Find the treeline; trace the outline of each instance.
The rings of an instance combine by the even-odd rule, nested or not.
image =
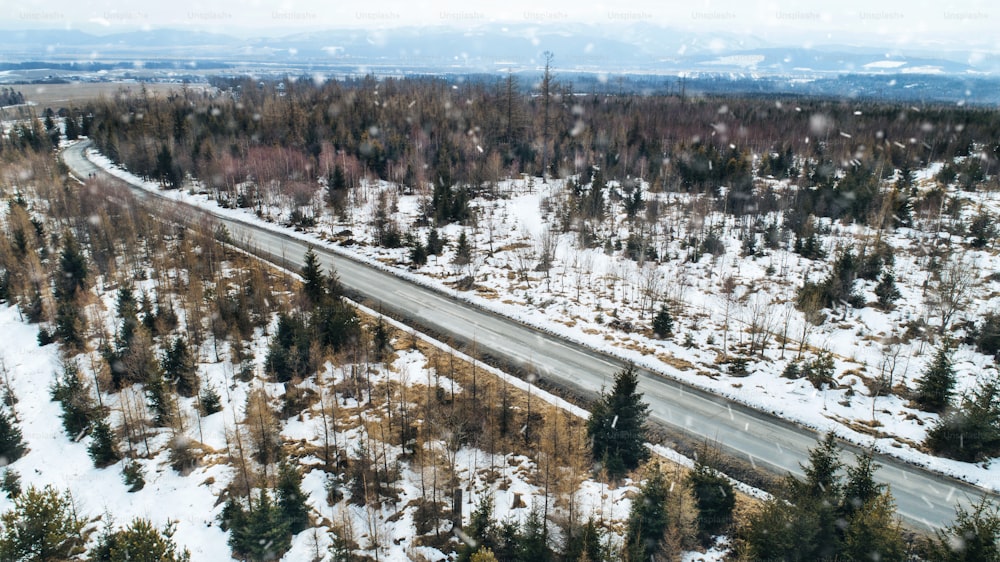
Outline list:
[[[3,87],[5,88],[0,88],[0,107],[11,105],[19,105],[25,103],[25,99],[22,92],[21,92],[12,88]]]
[[[365,175],[396,182],[408,189],[422,189],[435,183],[450,189],[485,189],[506,177],[528,174],[564,177],[599,167],[608,179],[643,178],[656,188],[713,191],[723,187],[740,194],[747,191],[752,156],[761,155],[760,176],[801,178],[808,187],[821,185],[860,165],[886,175],[981,150],[995,171],[1000,117],[988,109],[943,106],[902,107],[868,102],[724,97],[689,99],[674,95],[586,94],[547,71],[535,85],[514,76],[455,82],[439,78],[332,80],[318,84],[310,80],[271,82],[233,80],[225,93],[213,97],[185,90],[162,99],[143,93],[127,97],[105,98],[88,106],[84,114],[94,114],[93,138],[103,152],[135,173],[173,185],[189,174],[224,192],[233,204],[239,196],[262,197],[236,187],[250,179],[261,190],[276,182],[293,192],[296,184],[329,177],[339,165],[352,185]],[[817,201],[815,205],[828,208],[832,203]]]

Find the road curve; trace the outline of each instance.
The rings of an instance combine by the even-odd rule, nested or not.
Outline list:
[[[415,319],[418,323],[466,345],[474,343],[478,351],[515,364],[550,381],[592,396],[610,384],[613,373],[622,368],[623,361],[453,298],[444,293],[411,282],[315,245],[315,250],[324,268],[337,271],[343,285],[350,291],[359,294],[399,317]],[[650,405],[651,420],[703,440],[717,442],[727,453],[779,473],[801,474],[800,465],[808,459],[808,449],[815,446],[819,435],[810,430],[642,368],[639,388]],[[933,529],[950,523],[954,518],[956,505],[968,506],[983,494],[982,489],[881,454],[876,459],[882,466],[875,478],[891,486],[901,518],[913,528]],[[245,249],[281,265],[298,269],[309,244],[287,235],[181,203],[190,212],[210,215],[226,226],[235,241]],[[63,162],[78,177],[107,174],[84,156],[91,141],[82,141],[62,151]],[[151,193],[138,188],[144,199]]]

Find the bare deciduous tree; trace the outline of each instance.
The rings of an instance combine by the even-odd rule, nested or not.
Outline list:
[[[927,298],[927,304],[936,314],[940,320],[939,333],[944,335],[955,315],[965,309],[977,282],[979,269],[976,264],[961,257],[953,257],[943,264],[934,281],[930,286]]]

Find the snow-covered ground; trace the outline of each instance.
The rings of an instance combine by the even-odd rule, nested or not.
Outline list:
[[[497,198],[473,201],[480,220],[474,228],[451,224],[440,229],[448,244],[442,256],[430,256],[425,266],[410,267],[407,248],[387,249],[374,245],[372,221],[380,193],[386,193],[394,210],[391,217],[406,231],[425,239],[429,229],[412,227],[422,196],[401,194],[396,186],[385,182],[365,183],[353,190],[345,218],[323,213],[316,228],[289,233],[474,303],[760,409],[926,467],[961,478],[984,487],[1000,490],[1000,475],[990,463],[978,465],[937,458],[920,450],[919,444],[938,417],[914,409],[896,395],[872,398],[866,381],[891,371],[893,385],[912,388],[933,355],[933,345],[917,338],[894,345],[889,342],[911,321],[926,321],[932,330],[937,322],[926,306],[929,277],[926,252],[945,243],[960,249],[968,266],[983,272],[964,316],[971,319],[1000,305],[1000,282],[985,275],[1000,268],[1000,260],[990,248],[975,251],[961,247],[962,239],[938,231],[928,220],[923,230],[904,228],[883,232],[881,239],[895,249],[895,275],[902,297],[891,312],[882,312],[872,307],[834,311],[821,327],[807,327],[803,315],[793,308],[794,292],[804,279],[822,280],[830,266],[798,256],[787,248],[763,251],[757,257],[741,257],[734,219],[709,210],[691,217],[689,210],[699,208],[696,197],[673,193],[643,194],[660,201],[659,229],[675,234],[655,246],[663,261],[640,265],[604,248],[581,249],[576,233],[556,234],[553,264],[547,275],[535,269],[548,232],[558,232],[558,208],[563,197],[564,181],[525,177],[499,183]],[[115,175],[170,197],[207,208],[213,212],[275,229],[282,220],[281,208],[264,208],[260,217],[247,210],[221,208],[206,195],[182,190],[164,192],[153,182],[143,182],[92,151],[89,158]],[[788,362],[795,359],[804,333],[807,360],[820,348],[834,355],[837,387],[819,391],[804,379],[790,380],[779,377]],[[688,262],[684,234],[697,233],[701,225],[724,226],[725,255]],[[740,354],[750,340],[749,325],[762,325],[771,335],[765,352],[750,359],[747,376],[730,375],[720,360],[727,354]],[[992,369],[992,359],[961,345],[954,355],[959,394],[974,386],[977,376]],[[864,227],[818,220],[827,252],[832,255],[840,244],[853,246],[875,233]],[[661,342],[648,331],[652,310],[665,300],[673,303],[675,336]],[[953,193],[971,201],[965,208],[966,217],[982,207],[995,213],[1000,207],[994,193]],[[475,249],[470,265],[454,266],[456,241],[463,230]],[[618,205],[611,235],[624,243],[629,228]],[[456,291],[453,283],[471,274],[475,278],[475,291]],[[640,331],[628,333],[608,327],[612,320],[632,322]],[[874,282],[857,282],[867,302],[874,302]],[[935,166],[917,173],[917,183],[927,188]],[[722,289],[728,276],[736,283],[729,297]],[[783,333],[788,344],[778,344]]]
[[[131,493],[120,475],[124,460],[103,469],[95,469],[87,451],[90,436],[75,442],[66,436],[59,421],[60,409],[50,396],[50,388],[62,372],[64,358],[59,345],[37,346],[37,327],[25,322],[16,308],[0,305],[0,332],[5,335],[0,357],[6,380],[18,401],[14,408],[29,452],[6,468],[19,472],[23,486],[51,484],[70,493],[80,516],[92,521],[91,529],[113,522],[121,526],[140,516],[161,527],[173,522],[177,544],[190,550],[194,562],[231,559],[227,533],[221,530],[218,519],[223,506],[219,497],[236,475],[227,451],[234,427],[243,419],[247,397],[253,389],[261,389],[276,402],[286,389],[259,376],[246,384],[233,377],[234,367],[229,361],[213,362],[212,343],[204,344],[198,368],[201,383],[218,389],[223,409],[214,415],[199,416],[194,398],[179,399],[185,437],[201,444],[206,455],[191,473],[183,476],[170,467],[168,446],[173,430],[151,428],[148,443],[135,442],[135,457],[145,471],[145,488]],[[330,475],[321,468],[323,461],[309,454],[298,460],[304,476],[303,485],[317,525],[297,535],[283,561],[309,560],[326,552],[334,530],[349,526],[363,553],[375,555],[373,543],[378,542],[378,559],[393,561],[421,559],[440,560],[448,553],[430,547],[413,545],[415,501],[422,499],[420,473],[404,459],[401,464],[398,500],[370,508],[349,503],[350,497],[331,506],[327,501]],[[467,492],[462,510],[466,521],[483,495],[492,496],[496,520],[521,522],[544,491],[537,483],[534,460],[519,454],[491,455],[467,445],[453,455],[457,476]],[[594,516],[620,532],[625,525],[636,486],[629,482],[613,487],[588,478],[574,492],[580,515]],[[390,380],[429,385],[433,370],[424,351],[398,350],[392,363],[370,366],[372,384]],[[321,446],[324,433],[323,416],[314,407],[282,423],[281,433],[284,443]],[[483,376],[489,374],[522,391],[530,389],[532,397],[582,418],[589,413],[558,397],[489,366],[477,364]],[[143,404],[145,397],[136,389],[126,389],[119,394],[101,393],[115,427],[121,423],[123,399]],[[320,381],[303,381],[299,387],[329,386],[346,378],[347,369],[327,365]],[[358,425],[333,432],[345,451],[353,451],[364,430]],[[411,334],[432,348],[466,362],[472,359],[423,334]],[[251,348],[260,374],[269,339],[258,331]],[[379,414],[355,397],[338,396],[337,401],[346,410],[357,407],[373,419]],[[704,553],[689,552],[684,560],[721,560],[727,551],[723,544]],[[690,467],[693,461],[659,445],[653,449],[668,460]],[[74,358],[85,378],[91,379],[93,364],[84,353]],[[435,384],[461,393],[462,387],[441,374],[434,374]],[[116,292],[99,293],[99,307],[113,310]],[[153,281],[139,281],[135,292],[156,292]],[[382,319],[403,334],[412,333],[406,327],[388,318]],[[12,508],[12,500],[0,495],[0,513]],[[114,331],[115,319],[108,313],[105,329]],[[390,456],[399,456],[399,447],[389,446]],[[375,316],[375,312],[359,306],[362,313]],[[230,356],[224,344],[219,356]],[[759,491],[744,490],[760,497]]]

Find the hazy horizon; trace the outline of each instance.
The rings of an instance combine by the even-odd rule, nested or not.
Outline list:
[[[479,6],[455,1],[437,2],[409,2],[398,0],[379,0],[354,6],[307,1],[273,3],[232,0],[213,0],[207,3],[182,0],[168,4],[146,5],[118,0],[99,2],[78,2],[66,0],[43,0],[14,9],[7,30],[50,29],[73,29],[97,35],[154,29],[169,29],[221,33],[238,37],[273,36],[338,29],[381,30],[412,26],[440,26],[467,29],[490,24],[524,24],[554,27],[567,24],[606,25],[626,33],[631,26],[644,24],[682,31],[742,35],[774,45],[845,45],[903,50],[945,49],[1000,53],[1000,35],[993,30],[1000,15],[1000,7],[978,0],[952,8],[925,1],[913,3],[894,0],[877,5],[857,0],[811,6],[788,2],[722,0],[667,6],[650,1],[584,6],[569,0],[510,0],[498,6]]]

